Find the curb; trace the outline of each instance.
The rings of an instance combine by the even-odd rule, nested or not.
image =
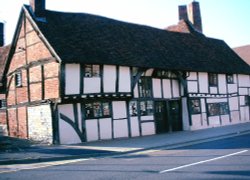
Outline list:
[[[127,154],[136,153],[143,151],[159,149],[163,149],[167,150],[172,149],[183,147],[198,144],[208,142],[234,137],[243,135],[248,134],[250,134],[250,130],[243,130],[245,131],[241,131],[222,135],[205,138],[199,139],[183,142],[171,144],[167,144],[159,146],[151,147],[140,149],[122,152],[114,152],[100,153],[96,153],[80,155],[63,156],[55,157],[48,157],[42,158],[44,157],[32,158],[18,159],[0,160],[0,165],[6,165],[23,164],[27,164],[38,163],[56,161],[70,160],[86,158],[101,158]]]

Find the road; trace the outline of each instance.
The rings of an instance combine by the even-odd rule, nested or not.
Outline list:
[[[82,159],[66,161],[55,162],[35,164],[20,165],[0,166],[0,180],[6,180],[14,179],[23,180],[58,180],[56,179],[64,180],[85,179],[89,180],[96,179],[144,179],[179,179],[232,179],[250,179],[250,134],[229,138],[180,148],[171,150],[161,149],[149,150],[131,154],[101,158]]]

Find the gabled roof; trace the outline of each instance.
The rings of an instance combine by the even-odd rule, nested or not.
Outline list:
[[[10,50],[10,45],[6,46],[0,47],[0,88],[2,85],[3,75],[7,60],[8,55]]]
[[[24,6],[24,10],[30,14],[28,15],[33,17],[34,22],[37,26],[45,39],[60,58],[63,63],[107,64],[112,65],[118,65],[131,66],[145,68],[155,68],[173,70],[198,71],[203,72],[226,73],[233,73],[250,74],[250,67],[239,57],[238,57],[224,41],[210,38],[203,36],[190,33],[182,33],[163,30],[147,26],[123,22],[104,17],[83,13],[70,13],[51,11],[46,10],[44,13],[45,22],[40,19],[34,17],[30,7]]]
[[[246,45],[244,46],[233,48],[233,49],[242,59],[250,65],[250,45]]]

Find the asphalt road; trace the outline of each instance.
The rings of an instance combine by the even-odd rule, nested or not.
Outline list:
[[[91,159],[83,159],[67,161],[44,163],[36,164],[20,165],[0,166],[0,180],[14,179],[23,180],[48,180],[46,179],[55,180],[59,179],[62,180],[87,179],[85,180],[100,179],[144,179],[186,179],[239,179],[250,179],[250,134],[231,138],[189,146],[171,150],[166,150],[162,149],[152,150],[131,154],[101,158]]]

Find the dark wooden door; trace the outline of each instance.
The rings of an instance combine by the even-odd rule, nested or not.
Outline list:
[[[155,101],[155,118],[156,128],[156,132],[157,134],[162,133],[168,132],[169,130],[169,128],[167,116],[167,112],[166,101]]]
[[[183,129],[182,121],[182,117],[181,104],[179,100],[172,100],[174,101],[169,101],[168,103],[169,109],[168,107],[169,115],[171,130],[174,131],[182,131]]]

